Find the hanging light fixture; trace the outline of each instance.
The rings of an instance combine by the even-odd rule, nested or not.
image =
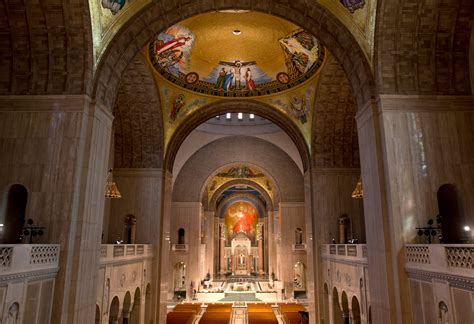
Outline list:
[[[360,176],[355,188],[353,192],[352,193],[352,198],[358,199],[362,199],[363,197],[363,188],[361,178],[361,176]]]
[[[108,170],[106,186],[106,190],[105,197],[108,198],[114,199],[121,198],[122,196],[118,189],[117,185],[116,185],[115,181],[112,180],[112,168]]]

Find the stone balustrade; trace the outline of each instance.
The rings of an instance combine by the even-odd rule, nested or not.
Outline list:
[[[2,244],[0,247],[0,280],[6,276],[10,278],[14,275],[20,275],[25,276],[30,272],[56,273],[58,271],[59,253],[59,245],[49,244],[18,244],[6,245]]]
[[[367,244],[322,244],[321,247],[321,253],[323,258],[330,259],[336,261],[341,260],[341,261],[361,263],[367,263]]]
[[[152,245],[148,244],[103,244],[100,248],[100,263],[107,263],[121,261],[119,262],[128,261],[135,261],[140,259],[149,258],[153,257],[153,249]]]
[[[189,244],[172,244],[172,251],[184,252],[188,252],[189,248]]]
[[[306,244],[302,243],[303,244],[292,244],[292,250],[295,251],[306,251]]]
[[[467,278],[474,278],[474,244],[411,244],[405,246],[406,268],[408,272],[421,272],[434,274],[435,273],[443,275],[456,276]]]

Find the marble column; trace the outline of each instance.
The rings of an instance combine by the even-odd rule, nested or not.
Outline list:
[[[264,223],[260,223],[258,224],[257,223],[258,231],[257,229],[258,254],[257,266],[259,274],[263,274],[264,272],[263,267],[264,263],[263,256],[263,235],[262,237],[263,232],[262,231]]]
[[[396,284],[399,278],[393,271],[393,261],[395,257],[390,238],[391,234],[386,196],[386,180],[384,170],[384,154],[382,144],[382,130],[378,112],[377,103],[370,101],[363,109],[359,110],[356,117],[359,137],[359,144],[361,161],[362,179],[364,191],[364,212],[368,251],[368,268],[370,284],[370,291],[374,323],[401,323],[399,300],[396,296]]]
[[[268,268],[267,270],[269,275],[271,276],[272,272],[276,273],[277,268],[276,259],[276,239],[274,219],[274,214],[277,212],[272,211],[268,211],[268,225],[267,229],[268,255],[269,255],[268,260]]]
[[[206,220],[206,231],[205,240],[206,248],[205,246],[206,251],[205,255],[206,261],[206,274],[208,273],[212,274],[214,267],[214,253],[215,255],[214,246],[214,237],[216,236],[214,230],[214,219],[215,219],[213,211],[204,211],[204,217]]]
[[[23,185],[28,189],[27,218],[32,217],[36,224],[46,227],[45,234],[39,243],[55,243],[60,244],[59,272],[56,280],[52,319],[53,323],[90,323],[94,322],[96,291],[95,285],[98,267],[98,247],[100,243],[105,198],[104,194],[113,115],[105,108],[92,104],[89,97],[84,95],[58,95],[56,96],[1,96],[0,101],[0,145],[2,149],[0,168],[0,189],[16,183]]]
[[[172,267],[169,262],[171,245],[170,238],[171,203],[172,185],[172,174],[168,171],[164,169],[162,183],[162,205],[160,217],[157,217],[158,224],[155,227],[159,229],[155,234],[153,238],[154,251],[153,262],[154,266],[153,271],[152,292],[152,300],[150,313],[153,314],[153,323],[166,323],[166,318],[168,301],[172,299]]]
[[[374,323],[390,320],[393,323],[412,323],[410,299],[405,297],[409,295],[408,282],[405,271],[404,244],[418,242],[415,227],[425,225],[429,218],[434,218],[438,212],[437,199],[437,191],[441,185],[449,183],[456,187],[464,212],[461,216],[463,221],[472,224],[474,220],[474,189],[469,180],[474,178],[474,149],[472,144],[474,140],[474,96],[417,96],[381,95],[378,102],[370,103],[357,114],[362,167],[362,178],[364,189],[364,204],[367,232],[371,309]]]
[[[334,315],[334,311],[333,298],[332,294],[328,293],[330,294],[326,294],[325,297],[326,297],[328,301],[329,313],[329,323],[327,324],[334,324],[335,322]]]
[[[139,323],[142,324],[140,323],[145,323],[145,309],[146,305],[145,298],[145,290],[142,290],[142,294],[140,300],[140,306]]]
[[[220,274],[224,274],[226,270],[226,266],[225,249],[225,224],[221,223],[219,225],[219,242],[220,252],[219,256],[220,260],[220,267],[219,272]]]

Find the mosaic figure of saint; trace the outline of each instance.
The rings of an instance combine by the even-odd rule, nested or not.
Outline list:
[[[256,89],[254,81],[252,77],[252,73],[250,69],[251,68],[247,68],[247,70],[245,74],[246,89],[249,91],[253,91]]]

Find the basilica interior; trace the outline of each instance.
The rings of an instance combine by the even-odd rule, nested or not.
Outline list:
[[[0,323],[15,324],[79,323],[114,324],[190,323],[445,324],[474,324],[474,3],[470,0],[87,0],[3,1],[0,5],[1,72],[0,83]]]

